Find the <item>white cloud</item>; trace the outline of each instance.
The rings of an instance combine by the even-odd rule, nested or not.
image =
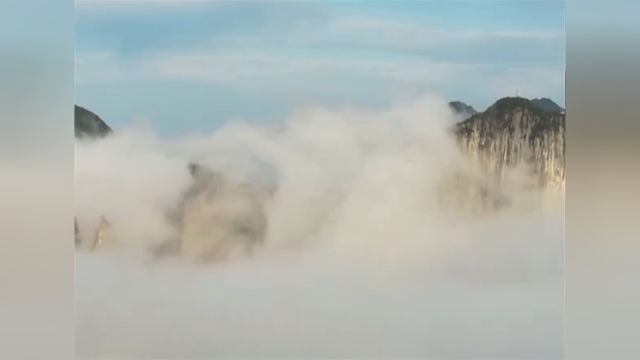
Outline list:
[[[488,89],[487,93],[477,95],[498,97],[513,93],[517,87],[524,94],[562,94],[564,89],[564,77],[562,64],[563,34],[551,31],[442,31],[419,23],[403,22],[367,16],[320,16],[310,21],[267,21],[256,29],[227,29],[207,43],[185,47],[171,43],[172,48],[142,50],[124,55],[111,51],[77,53],[76,64],[77,83],[126,82],[136,80],[170,80],[205,83],[294,95],[318,92],[336,95],[361,93],[365,90],[416,92],[428,90],[441,92],[456,88],[463,92],[470,87]]]
[[[145,67],[151,70],[158,77],[200,81],[208,81],[217,83],[240,84],[254,83],[270,86],[275,82],[281,84],[289,82],[320,80],[321,77],[330,76],[353,78],[358,76],[376,78],[391,81],[410,83],[439,82],[445,81],[451,73],[471,70],[474,66],[434,62],[422,57],[416,57],[401,59],[381,59],[360,57],[310,56],[302,56],[264,52],[195,50],[191,52],[168,52],[156,54],[145,59]]]
[[[356,57],[307,56],[301,55],[278,54],[271,52],[227,50],[191,50],[158,52],[131,58],[123,58],[107,52],[78,53],[76,57],[76,82],[81,83],[108,83],[138,80],[172,80],[209,83],[230,86],[277,91],[290,89],[325,90],[338,90],[339,87],[370,83],[412,87],[419,86],[438,86],[448,81],[451,76],[470,76],[477,67],[472,65],[435,62],[423,57],[407,57],[399,59],[388,59],[362,56]]]
[[[107,52],[76,54],[77,83],[114,83],[132,81],[161,80],[212,84],[236,88],[257,90],[294,96],[311,96],[318,93],[349,95],[371,90],[411,93],[423,91],[474,87],[482,90],[485,96],[493,99],[514,94],[517,88],[521,95],[529,97],[547,96],[562,97],[564,86],[564,75],[561,69],[531,66],[506,67],[434,61],[422,56],[379,57],[365,54],[339,56],[286,54],[273,51],[227,49],[227,50],[192,49],[188,50],[155,52],[131,58],[123,58]]]
[[[476,218],[463,211],[445,211],[441,184],[453,173],[473,174],[446,129],[455,120],[444,98],[429,95],[379,111],[366,108],[337,109],[313,108],[286,119],[281,130],[235,123],[205,137],[165,140],[125,129],[107,140],[76,144],[76,210],[81,228],[90,229],[102,213],[112,220],[120,246],[111,253],[78,254],[77,303],[78,354],[84,358],[388,358],[554,358],[562,355],[562,197],[553,197],[545,206],[537,207],[541,199],[506,180],[504,190],[516,201],[501,211]],[[132,250],[175,235],[162,216],[190,181],[185,164],[194,159],[224,173],[260,183],[259,171],[273,172],[274,191],[264,209],[268,224],[264,245],[252,255],[200,268],[183,258],[149,261]]]
[[[332,18],[325,22],[310,22],[309,24],[281,25],[268,26],[256,33],[231,33],[217,37],[210,45],[217,48],[256,46],[351,46],[357,48],[367,48],[379,51],[425,52],[438,50],[442,51],[451,48],[462,48],[470,46],[475,42],[501,42],[510,41],[512,45],[522,44],[527,46],[529,42],[552,41],[562,41],[564,34],[560,32],[540,31],[446,31],[415,23],[394,21],[380,18],[364,16],[343,16]]]

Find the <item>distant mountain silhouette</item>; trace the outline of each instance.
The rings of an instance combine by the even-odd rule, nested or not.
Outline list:
[[[470,116],[477,113],[477,111],[471,106],[463,102],[459,101],[451,101],[450,103],[449,101],[449,106],[455,113],[464,115],[466,117]]]
[[[74,119],[75,125],[75,138],[102,138],[112,133],[112,129],[96,114],[80,106],[75,105]]]

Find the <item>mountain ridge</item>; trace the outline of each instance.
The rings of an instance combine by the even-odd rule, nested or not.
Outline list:
[[[552,100],[549,98],[543,97],[541,98],[535,98],[531,100],[533,103],[539,106],[547,111],[556,112],[563,112],[566,110],[560,106]]]

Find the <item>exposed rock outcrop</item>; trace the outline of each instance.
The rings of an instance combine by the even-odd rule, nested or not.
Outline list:
[[[466,153],[478,160],[481,167],[485,173],[499,182],[504,177],[506,169],[524,166],[533,177],[537,186],[543,188],[551,186],[563,186],[565,178],[565,113],[545,110],[528,99],[516,97],[508,97],[499,100],[482,113],[475,114],[468,119],[456,125],[455,129],[460,145]]]

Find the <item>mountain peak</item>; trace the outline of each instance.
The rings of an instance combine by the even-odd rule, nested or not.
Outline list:
[[[75,137],[80,138],[102,138],[112,133],[112,130],[99,116],[92,112],[81,106],[75,105],[74,118]]]
[[[461,114],[466,116],[467,117],[476,114],[477,112],[473,107],[461,101],[452,101],[447,105],[457,114]]]
[[[520,107],[539,107],[529,99],[522,97],[504,97],[499,99],[486,110],[497,109],[506,109]]]
[[[515,167],[520,164],[526,164],[536,176],[536,182],[542,186],[549,184],[562,184],[564,180],[564,148],[565,116],[563,112],[551,111],[546,110],[531,100],[521,97],[506,97],[498,100],[483,112],[474,115],[456,125],[455,132],[463,148],[470,153],[477,154],[497,176],[497,179],[502,179],[503,169]]]
[[[496,101],[494,104],[487,108],[485,112],[493,112],[491,113],[510,111],[516,108],[520,108],[527,109],[541,115],[544,113],[563,113],[564,109],[548,98],[537,98],[532,100],[522,97],[505,97]]]
[[[526,98],[522,97],[503,97],[487,108],[484,113],[489,114],[498,114],[507,112],[511,112],[517,108],[526,109],[532,112],[541,116],[547,112],[545,109],[532,101]]]

